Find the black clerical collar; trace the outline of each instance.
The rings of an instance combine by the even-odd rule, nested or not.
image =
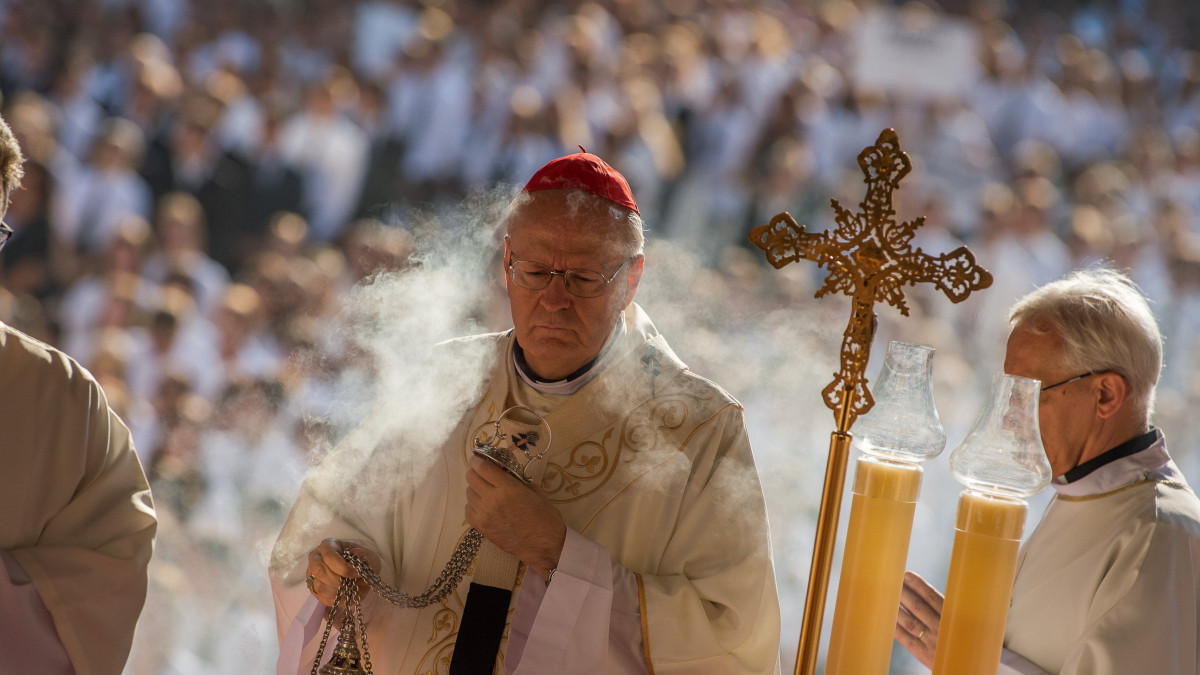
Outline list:
[[[623,314],[618,317],[616,324],[605,345],[598,355],[580,368],[560,380],[548,381],[540,377],[530,368],[523,350],[513,335],[513,361],[516,372],[523,381],[543,395],[570,395],[577,392],[594,380],[605,367],[606,363],[614,358],[618,351],[615,347],[619,341],[619,337],[625,334],[625,320]]]
[[[1081,479],[1102,467],[1117,460],[1130,456],[1148,448],[1160,439],[1162,432],[1156,428],[1121,444],[1075,467],[1064,474],[1062,478],[1067,483],[1071,483]]]
[[[559,382],[569,382],[580,377],[593,367],[599,358],[599,355],[586,363],[577,370],[558,380],[547,380],[538,375],[528,364],[525,358],[523,349],[514,336],[513,352],[516,365],[534,382],[547,384]]]

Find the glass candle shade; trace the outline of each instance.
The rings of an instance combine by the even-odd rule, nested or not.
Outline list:
[[[876,405],[861,419],[854,433],[855,445],[863,452],[856,464],[854,487],[830,643],[825,668],[826,674],[865,675],[886,675],[889,669],[895,624],[914,513],[923,472],[919,462],[937,456],[945,446],[945,435],[934,405],[931,385],[933,348],[891,341],[875,392]]]

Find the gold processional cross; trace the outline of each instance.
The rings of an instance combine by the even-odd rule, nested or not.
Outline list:
[[[874,145],[866,148],[857,156],[868,190],[857,214],[830,200],[838,227],[826,233],[809,233],[786,212],[778,214],[766,225],[751,229],[750,240],[765,252],[768,260],[776,269],[801,259],[813,261],[829,272],[815,298],[837,291],[852,296],[852,311],[840,349],[840,369],[822,392],[826,405],[833,410],[838,429],[832,433],[795,671],[796,675],[811,675],[815,672],[825,597],[835,544],[838,518],[851,438],[849,430],[857,418],[875,405],[864,375],[875,327],[874,303],[883,300],[908,316],[903,287],[921,282],[931,283],[955,303],[992,284],[992,274],[977,265],[973,255],[965,246],[934,258],[911,245],[916,231],[924,222],[924,216],[897,224],[891,194],[911,169],[910,159],[901,149],[894,129],[883,129]]]
[[[908,315],[903,286],[929,281],[956,303],[965,299],[972,291],[990,287],[993,275],[976,264],[973,254],[964,246],[935,258],[912,246],[913,237],[926,218],[896,223],[891,194],[912,168],[908,155],[900,150],[897,134],[893,129],[884,129],[873,146],[865,148],[857,157],[868,187],[859,212],[854,214],[831,199],[838,228],[826,233],[809,233],[786,212],[778,214],[766,225],[751,229],[750,240],[766,252],[767,259],[776,269],[803,258],[829,270],[824,283],[814,296],[818,298],[835,291],[852,296],[852,314],[842,339],[839,371],[822,393],[826,405],[835,412],[835,420],[841,422],[842,406],[846,406],[845,432],[859,415],[866,413],[874,404],[864,376],[874,330],[874,302],[884,301]]]

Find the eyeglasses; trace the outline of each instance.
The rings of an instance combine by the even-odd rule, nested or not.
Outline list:
[[[13,234],[14,232],[11,228],[0,219],[0,250],[2,250],[7,242]]]
[[[1041,388],[1041,393],[1044,393],[1058,387],[1095,375],[1108,371],[1091,371],[1086,373],[1072,377],[1049,386],[1045,386]]]
[[[541,290],[548,287],[554,276],[561,276],[567,291],[573,295],[583,298],[593,298],[602,295],[607,287],[633,257],[625,259],[611,275],[606,277],[599,272],[583,269],[556,270],[540,262],[521,260],[511,260],[508,266],[510,280],[517,286],[530,290]]]

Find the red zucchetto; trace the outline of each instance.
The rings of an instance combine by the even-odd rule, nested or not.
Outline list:
[[[632,210],[640,215],[628,183],[621,174],[597,156],[584,151],[559,158],[551,161],[537,171],[521,191],[528,192],[549,189],[577,189],[593,194]]]

